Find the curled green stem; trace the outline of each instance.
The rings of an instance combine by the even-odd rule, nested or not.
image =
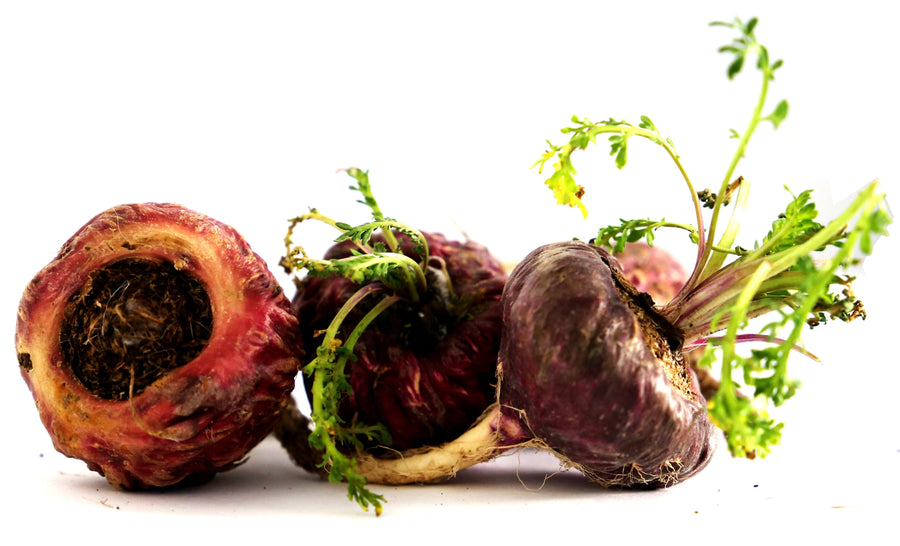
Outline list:
[[[386,433],[379,425],[363,426],[355,424],[347,428],[338,416],[339,393],[350,389],[344,370],[356,343],[369,324],[388,308],[402,298],[396,295],[391,295],[380,300],[363,316],[343,342],[336,338],[337,333],[350,312],[366,297],[384,291],[382,286],[370,283],[354,293],[337,313],[326,332],[317,357],[304,371],[313,375],[313,383],[311,389],[311,419],[315,426],[309,437],[310,446],[323,452],[322,466],[327,467],[329,480],[335,483],[345,481],[348,485],[348,497],[367,510],[370,505],[375,507],[376,514],[381,514],[384,498],[367,490],[365,477],[358,473],[356,459],[341,450],[340,445],[359,446],[358,436],[381,437]]]

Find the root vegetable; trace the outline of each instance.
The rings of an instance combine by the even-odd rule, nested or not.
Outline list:
[[[303,371],[315,427],[309,435],[299,413],[287,414],[276,432],[293,458],[306,468],[310,449],[318,450],[330,480],[348,482],[349,496],[366,509],[371,505],[380,513],[382,498],[369,492],[365,485],[382,478],[357,472],[359,456],[372,460],[442,444],[462,434],[494,401],[496,363],[500,340],[500,300],[506,277],[501,265],[485,248],[473,242],[454,242],[439,234],[422,233],[383,216],[371,191],[367,173],[357,169],[348,169],[373,214],[373,221],[356,227],[324,217],[316,210],[293,220],[287,240],[287,254],[282,263],[290,273],[307,272],[296,280],[298,290],[293,303],[305,344],[319,349]],[[343,232],[323,259],[313,259],[290,241],[295,225],[311,219],[327,222]]]
[[[117,488],[135,490],[208,480],[216,473],[235,467],[271,430],[279,413],[289,402],[302,351],[289,301],[263,261],[233,228],[179,205],[150,203],[117,206],[94,217],[65,243],[56,258],[36,275],[23,294],[18,312],[16,342],[20,370],[34,397],[40,417],[60,453],[82,460]]]
[[[505,279],[499,264],[485,248],[473,242],[450,241],[440,234],[423,233],[428,244],[429,264],[425,272],[428,287],[417,302],[399,301],[375,319],[355,342],[353,359],[346,372],[350,390],[341,401],[338,415],[342,421],[383,425],[390,438],[389,450],[395,451],[437,445],[453,439],[466,430],[493,400],[495,392],[494,381],[500,334],[500,299]],[[360,287],[357,283],[340,276],[320,277],[305,278],[299,285],[292,305],[307,347],[317,345],[317,332],[325,331],[334,317]],[[345,241],[331,248],[324,257],[328,260],[351,258],[353,246]],[[417,262],[423,259],[413,249],[413,242],[407,237],[397,234],[401,253]],[[372,306],[361,305],[346,317],[345,324],[357,324]],[[377,449],[378,441],[365,439],[366,449]],[[370,243],[384,244],[384,238],[376,234]],[[312,389],[312,377],[306,376],[307,389]]]
[[[512,272],[503,297],[504,328],[500,356],[502,384],[499,394],[500,410],[521,421],[521,427],[559,455],[567,465],[579,468],[590,479],[606,486],[665,486],[687,478],[706,466],[714,450],[716,438],[693,372],[680,355],[680,334],[657,315],[650,298],[628,283],[615,260],[603,249],[579,241],[546,245],[530,253]]]

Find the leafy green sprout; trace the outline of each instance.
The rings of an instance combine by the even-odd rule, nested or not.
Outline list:
[[[355,459],[346,453],[363,448],[363,439],[389,445],[391,441],[389,432],[380,424],[347,423],[338,416],[339,401],[352,390],[347,377],[346,368],[358,339],[375,318],[400,300],[416,302],[427,289],[425,272],[429,257],[427,240],[422,233],[383,215],[372,191],[367,172],[352,167],[346,171],[357,183],[349,188],[360,193],[364,204],[372,211],[372,220],[357,226],[334,220],[313,209],[306,214],[291,219],[285,240],[286,252],[280,263],[289,274],[304,271],[311,276],[342,276],[361,286],[342,306],[323,334],[314,358],[303,368],[303,372],[312,378],[311,395],[311,419],[314,425],[309,438],[309,446],[323,454],[321,467],[327,470],[328,479],[334,483],[347,482],[348,497],[366,510],[372,505],[379,516],[382,512],[384,497],[367,490],[365,477],[358,473]],[[328,260],[311,258],[302,247],[293,243],[293,234],[298,225],[309,220],[320,221],[340,231],[335,243],[350,241],[355,249],[349,257]],[[365,300],[377,296],[381,297],[343,340],[337,336],[352,311]],[[403,254],[395,233],[409,237],[420,260],[416,261]],[[382,233],[383,242],[372,241],[375,233]]]
[[[824,226],[817,221],[818,212],[808,190],[793,196],[762,240],[749,249],[735,245],[742,216],[748,207],[749,183],[734,174],[758,125],[768,121],[776,130],[788,116],[788,101],[782,100],[766,114],[769,87],[783,61],[771,60],[768,50],[758,42],[755,32],[758,20],[754,18],[747,21],[715,22],[710,25],[737,31],[737,37],[718,51],[733,56],[725,74],[732,81],[752,60],[761,75],[760,91],[749,122],[742,134],[732,128],[731,137],[739,141],[717,192],[696,190],[672,144],[646,115],[637,126],[614,118],[597,123],[576,116],[571,119],[572,125],[561,130],[570,140],[562,145],[552,145],[535,164],[541,172],[551,160],[553,171],[545,182],[560,204],[578,208],[586,219],[588,210],[581,199],[585,189],[576,183],[572,154],[595,143],[602,134],[607,137],[616,166],[621,169],[627,164],[629,139],[636,136],[654,142],[667,152],[684,180],[694,205],[696,225],[649,219],[628,220],[600,229],[593,243],[621,251],[627,243],[644,240],[652,245],[657,229],[674,228],[687,231],[692,242],[698,245],[697,261],[686,284],[671,301],[658,307],[661,313],[685,334],[684,349],[706,348],[699,365],[710,367],[719,362],[721,379],[718,389],[708,402],[709,417],[724,431],[730,452],[736,456],[765,456],[781,439],[783,425],[767,415],[769,403],[777,407],[795,395],[800,383],[787,375],[788,354],[795,351],[816,358],[802,347],[801,331],[834,319],[846,321],[865,316],[864,308],[851,292],[852,276],[837,273],[855,262],[854,248],[868,256],[878,235],[886,235],[891,218],[878,182],[868,184],[845,210]],[[743,333],[752,319],[765,315],[777,317],[762,326],[758,334]],[[749,355],[740,355],[736,345],[747,342],[762,342],[764,349],[752,349]],[[732,214],[719,235],[725,205],[732,204]],[[712,209],[709,223],[705,227],[702,208]]]

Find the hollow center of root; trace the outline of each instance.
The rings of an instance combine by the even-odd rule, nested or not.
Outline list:
[[[211,303],[203,284],[191,275],[176,269],[171,262],[138,259],[124,259],[93,272],[82,290],[75,294],[67,306],[60,341],[63,357],[75,376],[90,392],[104,399],[125,400],[142,392],[145,388],[170,371],[195,359],[208,343],[213,323]]]

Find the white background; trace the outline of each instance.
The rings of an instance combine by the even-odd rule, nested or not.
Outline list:
[[[573,471],[539,484],[557,466],[551,458],[523,454],[464,472],[454,482],[430,487],[374,488],[389,500],[381,519],[348,503],[343,490],[295,470],[272,440],[258,447],[247,464],[203,487],[160,494],[126,494],[53,450],[18,371],[13,345],[14,309],[26,284],[77,228],[102,209],[128,202],[172,200],[233,225],[276,270],[287,220],[313,206],[343,221],[362,222],[369,213],[346,188],[350,179],[336,170],[352,166],[368,169],[384,212],[425,230],[468,235],[513,262],[541,243],[582,236],[623,216],[693,220],[685,186],[661,148],[633,140],[629,166],[617,172],[604,145],[575,157],[591,214],[585,222],[576,211],[556,206],[533,163],[574,113],[594,119],[651,117],[674,142],[696,186],[718,188],[734,148],[727,129],[743,130],[758,90],[758,73],[749,70],[732,83],[724,75],[729,58],[715,52],[733,33],[706,26],[710,20],[760,16],[757,34],[774,57],[786,60],[772,87],[772,103],[787,97],[792,109],[781,130],[762,125],[739,171],[754,184],[746,241],[758,239],[791,190],[817,188],[824,207],[878,177],[891,196],[898,190],[895,20],[881,2],[457,2],[0,2],[0,216],[3,252],[0,329],[7,337],[0,380],[2,498],[13,506],[0,513],[5,535],[55,538],[78,544],[100,541],[174,542],[304,541],[341,536],[355,541],[530,542],[591,533],[591,542],[663,537],[673,540],[766,540],[779,534],[897,538],[881,532],[896,515],[900,438],[895,393],[898,380],[894,289],[897,238],[882,239],[856,287],[869,312],[868,320],[811,331],[805,341],[822,363],[795,357],[791,366],[805,386],[780,414],[788,422],[783,443],[766,460],[733,461],[722,448],[706,472],[672,489],[652,493],[610,492],[588,485]],[[313,253],[327,247],[331,233],[309,227],[301,240]],[[662,239],[687,263],[693,258],[680,236]],[[290,293],[290,279],[276,271]]]

